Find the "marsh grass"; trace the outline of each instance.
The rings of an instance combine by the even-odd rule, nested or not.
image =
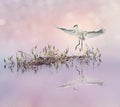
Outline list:
[[[98,67],[102,61],[101,60],[101,54],[99,49],[98,48],[94,49],[95,48],[89,48],[88,45],[85,45],[84,51],[79,48],[78,51],[79,51],[78,55],[71,55],[73,56],[68,55],[69,51],[69,49],[66,49],[63,51],[62,52],[54,46],[49,45],[44,47],[42,50],[43,51],[39,51],[37,45],[31,49],[31,50],[29,54],[21,50],[16,52],[16,56],[11,56],[7,58],[4,59],[4,64],[5,62],[4,68],[9,68],[12,72],[16,65],[17,71],[22,70],[20,71],[24,72],[28,70],[34,70],[36,72],[39,68],[39,67],[44,65],[48,67],[51,67],[57,69],[59,68],[60,64],[62,64],[66,66],[68,68],[72,67],[74,64],[75,59],[77,61],[78,61],[83,64],[83,63],[89,65],[89,64],[92,60],[93,66],[94,67],[96,63]],[[82,52],[82,56],[81,54]]]

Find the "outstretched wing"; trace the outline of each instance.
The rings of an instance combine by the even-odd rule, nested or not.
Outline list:
[[[99,34],[103,34],[105,30],[103,29],[101,29],[97,31],[91,31],[86,33],[88,34],[84,37],[87,38],[91,38],[101,35]]]
[[[75,31],[71,29],[62,28],[56,27],[57,28],[71,35],[74,35],[75,33]]]

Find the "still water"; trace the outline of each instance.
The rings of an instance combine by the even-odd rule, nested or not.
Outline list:
[[[27,71],[23,73],[19,72],[17,72],[15,68],[12,73],[9,69],[4,69],[4,64],[2,60],[1,59],[0,82],[0,107],[89,107],[119,107],[120,105],[120,89],[119,80],[120,82],[119,61],[117,60],[111,62],[103,56],[102,58],[102,62],[99,66],[95,66],[94,69],[92,64],[88,65],[84,64],[82,66],[82,75],[84,75],[84,78],[88,79],[88,81],[94,80],[99,82],[103,82],[103,84],[88,84],[84,82],[83,83],[79,82],[74,84],[74,81],[79,80],[80,75],[79,75],[78,71],[76,71],[75,67],[71,67],[68,69],[67,67],[63,66],[59,67],[57,70],[53,68],[49,68],[45,66],[41,68],[40,67],[36,73],[32,70]],[[81,65],[79,63],[75,63],[80,70]],[[73,83],[73,86],[66,86],[66,84],[70,84]]]

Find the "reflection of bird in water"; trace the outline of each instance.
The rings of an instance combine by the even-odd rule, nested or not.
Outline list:
[[[73,29],[69,29],[57,27],[59,29],[71,35],[74,35],[78,37],[79,39],[79,44],[74,48],[77,49],[77,48],[81,43],[81,49],[83,49],[83,40],[87,39],[88,38],[92,38],[104,33],[104,29],[101,29],[97,31],[83,31],[80,29],[79,28],[77,24],[73,26]]]
[[[60,87],[67,88],[72,87],[73,88],[77,88],[78,86],[85,85],[92,85],[96,84],[97,85],[101,85],[99,86],[103,85],[103,82],[92,79],[88,78],[86,78],[83,76],[79,76],[78,78],[63,85],[59,86]]]

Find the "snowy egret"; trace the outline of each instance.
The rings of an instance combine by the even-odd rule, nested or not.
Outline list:
[[[88,38],[92,38],[104,33],[104,29],[101,29],[97,31],[84,31],[78,28],[80,27],[76,24],[77,25],[74,25],[72,29],[69,29],[57,27],[59,29],[71,35],[74,35],[78,37],[79,38],[79,42],[76,46],[75,49],[77,49],[77,48],[81,43],[81,49],[83,49],[83,40],[87,39]]]

